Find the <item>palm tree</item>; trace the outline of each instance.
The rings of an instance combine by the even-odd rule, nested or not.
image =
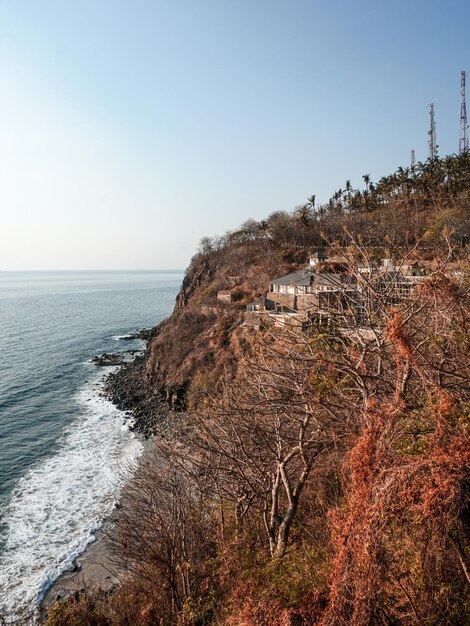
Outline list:
[[[315,205],[316,197],[315,195],[311,195],[311,196],[307,198],[307,202],[310,207],[312,211],[315,211]]]
[[[309,226],[312,215],[312,211],[309,204],[306,204],[299,207],[295,210],[295,216],[299,223],[303,226]]]
[[[348,209],[351,209],[351,201],[352,187],[351,182],[348,178],[345,183],[345,193],[346,193]]]

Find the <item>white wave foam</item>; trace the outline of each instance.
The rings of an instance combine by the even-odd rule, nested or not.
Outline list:
[[[56,452],[33,467],[20,480],[12,495],[4,520],[7,530],[6,547],[0,559],[0,612],[13,619],[34,611],[50,584],[63,572],[70,568],[74,560],[94,538],[93,534],[100,526],[104,518],[110,514],[119,495],[120,488],[133,472],[143,447],[124,423],[122,412],[100,395],[100,381],[86,385],[75,399],[79,414],[74,422],[65,429]]]

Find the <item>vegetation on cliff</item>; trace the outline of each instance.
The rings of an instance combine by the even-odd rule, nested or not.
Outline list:
[[[349,182],[324,205],[316,207],[314,197],[291,213],[277,212],[262,222],[249,221],[221,238],[204,239],[187,272],[173,315],[159,327],[149,345],[144,384],[164,393],[174,409],[189,409],[184,438],[158,443],[154,461],[144,466],[126,496],[133,505],[125,507],[115,545],[130,575],[112,595],[89,590],[54,607],[47,625],[246,625],[451,625],[467,623],[470,583],[469,481],[470,355],[469,323],[470,157],[466,155],[416,165],[415,170],[400,170],[374,184],[365,176],[365,190],[354,190]],[[243,324],[243,305],[265,293],[267,281],[304,264],[309,252],[326,242],[359,258],[414,255],[426,262],[430,275],[409,297],[393,304],[362,277],[362,292],[372,324],[342,331],[337,325],[312,324],[301,332],[268,324],[256,331]],[[231,301],[219,301],[216,293],[230,290]]]
[[[411,169],[400,168],[392,175],[383,177],[375,184],[365,175],[365,190],[354,189],[349,181],[323,205],[316,206],[314,196],[291,212],[277,211],[262,221],[248,220],[237,230],[218,237],[204,238],[186,273],[173,315],[161,326],[157,338],[151,342],[147,371],[152,384],[163,392],[173,407],[185,409],[191,401],[192,391],[198,397],[201,382],[219,379],[221,375],[237,365],[245,332],[239,329],[245,304],[264,295],[269,281],[305,265],[309,254],[318,247],[333,242],[340,246],[349,246],[353,240],[368,250],[369,256],[380,258],[386,254],[400,257],[414,246],[418,246],[420,258],[431,259],[447,246],[443,233],[447,234],[457,253],[470,243],[470,155],[466,154],[418,164]],[[234,303],[217,307],[217,292],[231,289]]]

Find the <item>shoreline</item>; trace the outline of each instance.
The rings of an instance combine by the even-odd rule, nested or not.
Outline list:
[[[54,581],[46,592],[39,605],[40,614],[45,618],[45,612],[58,601],[64,600],[78,592],[97,586],[107,592],[112,591],[119,583],[125,571],[117,556],[113,552],[109,543],[109,538],[122,512],[122,500],[126,490],[132,482],[133,476],[124,485],[112,513],[108,517],[104,518],[92,541],[88,544],[84,551],[75,559],[72,567],[67,571],[63,573]],[[143,451],[138,459],[137,472],[142,464],[151,459],[155,446],[155,438],[142,438]]]
[[[162,394],[154,391],[145,381],[145,368],[147,352],[145,347],[143,354],[136,355],[132,361],[120,364],[117,370],[107,373],[104,378],[104,387],[102,395],[119,409],[131,423],[130,429],[142,443],[143,451],[138,459],[135,473],[123,485],[114,509],[109,516],[104,518],[93,539],[75,560],[71,568],[59,576],[49,587],[38,606],[40,616],[44,619],[47,609],[57,602],[92,587],[99,587],[106,592],[111,592],[120,582],[125,573],[123,565],[112,551],[109,540],[123,511],[123,497],[142,465],[152,457],[157,439],[164,439],[176,437],[182,433],[187,416],[186,412],[176,412],[171,409]],[[145,329],[146,336],[141,338],[148,342],[152,331]]]

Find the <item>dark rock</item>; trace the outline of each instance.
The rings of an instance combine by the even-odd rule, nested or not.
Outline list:
[[[98,366],[109,366],[122,365],[126,362],[125,353],[113,353],[109,354],[105,352],[104,354],[95,356],[91,360],[92,363]]]
[[[156,434],[168,433],[169,437],[182,430],[186,430],[185,422],[188,415],[182,411],[183,406],[182,399],[183,394],[181,389],[169,391],[157,383],[150,382],[147,376],[146,367],[148,352],[130,350],[112,355],[105,354],[95,358],[93,362],[104,357],[104,365],[121,365],[118,370],[109,374],[105,379],[103,395],[115,405],[131,421],[130,430],[140,433],[146,439]],[[153,328],[139,331],[139,337],[148,341],[159,334],[162,323]],[[173,399],[172,405],[176,410],[172,410],[168,404]],[[110,363],[110,357],[117,359]],[[129,357],[135,357],[130,362]],[[116,362],[121,358],[123,362]]]
[[[128,341],[135,340],[139,339],[147,341],[151,339],[155,334],[155,328],[149,328],[151,329],[146,328],[133,332],[123,336],[119,337],[119,340],[124,341]]]

